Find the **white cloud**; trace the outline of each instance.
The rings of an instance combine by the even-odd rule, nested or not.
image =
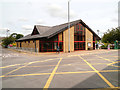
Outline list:
[[[32,30],[33,28],[33,26],[31,25],[23,25],[22,28],[26,30]]]
[[[19,31],[21,32],[21,34],[23,29],[24,30],[26,31],[22,34],[27,34],[25,32],[29,32],[29,30],[33,30],[31,29],[34,27],[29,25],[34,25],[38,23],[38,24],[42,24],[43,22],[41,19],[45,20],[45,24],[48,25],[55,25],[61,23],[63,23],[67,21],[67,1],[69,0],[16,0],[2,0],[2,1],[6,2],[1,4],[2,6],[2,15],[0,19],[3,22],[0,22],[0,27],[4,26],[10,28],[10,29],[15,31],[15,32]],[[97,29],[104,31],[112,27],[116,27],[117,23],[118,22],[112,22],[116,20],[111,18],[117,17],[118,7],[117,8],[118,2],[120,0],[71,0],[70,3],[70,13],[71,13],[70,17],[71,21],[79,19],[82,19],[87,24],[94,30],[98,30]],[[15,12],[16,13],[11,13],[11,12]],[[9,12],[9,16],[8,18],[8,14]],[[22,25],[22,31],[21,28]],[[13,2],[11,3],[8,2]],[[21,3],[18,2],[23,2]],[[26,24],[27,21],[27,26]],[[17,2],[19,3],[16,3]],[[3,31],[4,33],[4,30]]]
[[[42,19],[38,19],[40,20],[37,20],[37,24],[44,24],[45,23]]]
[[[9,30],[8,28],[7,28],[0,28],[0,36],[5,36],[8,29]]]
[[[32,33],[32,30],[22,30],[22,32],[18,32],[24,35],[25,36]]]
[[[2,30],[7,30],[9,28],[0,28],[0,32]]]
[[[111,19],[112,22],[118,22],[118,19],[116,18]]]
[[[77,14],[72,10],[70,10],[70,17],[73,18],[77,16]]]
[[[29,21],[27,20],[29,19],[25,18],[22,17],[17,20],[24,22]]]
[[[67,16],[68,12],[67,14],[67,9],[63,8],[61,8],[63,7],[57,4],[52,4],[47,6],[48,14],[53,17],[59,17],[64,19],[68,17]],[[78,15],[72,10],[70,10],[70,17],[73,18]]]
[[[14,25],[14,22],[12,21],[8,21],[7,24],[10,25]]]

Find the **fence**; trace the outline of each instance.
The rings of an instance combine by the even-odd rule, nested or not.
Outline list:
[[[33,52],[37,52],[38,54],[38,48],[34,49],[36,48],[29,48],[17,47],[8,47],[8,48],[14,49],[18,51],[22,51]]]

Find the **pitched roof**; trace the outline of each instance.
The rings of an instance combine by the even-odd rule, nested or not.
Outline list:
[[[68,23],[64,23],[64,24],[54,26],[50,29],[44,33],[43,32],[43,36],[47,37],[48,38],[49,38],[67,29],[68,27]],[[70,26],[72,26],[78,23],[80,20],[75,21],[71,22],[70,21]]]
[[[35,26],[40,34],[42,34],[52,28],[48,26],[36,25]]]
[[[32,35],[30,34],[24,37],[17,40],[18,41],[31,39],[44,38],[42,37],[50,38],[59,33],[62,32],[68,28],[68,23],[64,23],[64,24],[57,25],[52,27],[47,26],[35,25],[35,26],[40,34],[34,35]],[[101,38],[90,28],[88,27],[90,26],[86,25],[81,19],[79,20],[75,20],[77,21],[70,22],[70,27],[71,27],[76,24],[79,23],[80,23],[90,30],[99,40]]]

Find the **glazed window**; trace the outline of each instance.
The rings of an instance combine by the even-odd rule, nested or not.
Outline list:
[[[35,41],[36,40],[33,40],[33,44]]]
[[[40,47],[40,52],[51,52],[56,51],[58,46],[59,46],[59,50],[62,51],[63,51],[63,41],[60,41],[64,39],[62,39],[63,37],[62,36],[64,35],[57,35],[53,37],[48,40],[40,40],[40,45],[39,43]],[[59,40],[59,41],[58,42],[58,40]]]
[[[82,24],[81,26],[81,30],[83,30]]]
[[[79,31],[79,23],[77,26],[77,27]]]
[[[74,32],[74,49],[77,50],[85,50],[85,27],[80,24],[76,24],[78,25],[75,25]]]

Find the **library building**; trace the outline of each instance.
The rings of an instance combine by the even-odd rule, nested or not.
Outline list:
[[[77,21],[70,22],[70,28],[68,28],[68,23],[66,23],[54,26],[49,26],[35,25],[31,34],[24,36],[26,37],[19,38],[21,39],[16,40],[17,46],[15,47],[20,48],[31,48],[38,52],[55,52],[59,46],[59,50],[62,52],[72,52],[78,50],[94,50],[95,48],[95,42],[96,40],[100,40],[100,37],[87,25],[80,19],[81,20],[75,20]]]

